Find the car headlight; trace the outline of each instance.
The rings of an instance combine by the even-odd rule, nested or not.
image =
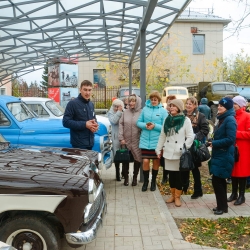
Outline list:
[[[89,179],[89,186],[88,193],[89,199],[89,203],[93,203],[97,195],[97,187],[93,179]]]

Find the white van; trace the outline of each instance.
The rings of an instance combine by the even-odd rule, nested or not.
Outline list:
[[[163,90],[162,97],[162,103],[165,109],[167,106],[166,100],[169,95],[175,95],[177,99],[181,99],[185,104],[186,99],[189,97],[188,90],[186,87],[177,86],[173,86],[169,87],[165,87]]]

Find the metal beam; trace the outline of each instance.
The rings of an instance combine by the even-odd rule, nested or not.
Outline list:
[[[138,31],[138,35],[137,35],[133,49],[130,56],[128,64],[132,64],[132,63],[134,59],[140,44],[140,39],[141,31],[145,31],[149,23],[155,8],[157,4],[158,0],[150,0],[148,4],[147,8],[144,14],[142,22]]]

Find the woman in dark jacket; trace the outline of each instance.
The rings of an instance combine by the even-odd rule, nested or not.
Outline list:
[[[202,142],[203,142],[209,132],[209,128],[208,123],[204,114],[198,111],[197,106],[198,108],[198,102],[196,98],[194,97],[189,97],[186,101],[184,113],[191,121],[194,135],[194,139],[198,140]],[[199,161],[194,161],[194,166],[196,167],[192,170],[192,174],[194,179],[194,192],[191,197],[191,199],[196,199],[203,196],[201,180],[199,168],[201,166],[201,162]],[[189,180],[190,172],[188,171],[182,173],[183,192],[186,193],[189,186]]]
[[[212,148],[212,153],[210,165],[210,172],[213,176],[212,177],[212,183],[214,191],[216,197],[217,207],[213,209],[215,215],[220,215],[228,212],[227,195],[227,189],[226,178],[230,178],[234,164],[234,148],[236,137],[236,131],[237,127],[235,117],[234,119],[235,112],[233,108],[233,102],[231,98],[225,97],[219,101],[217,119],[219,120],[214,130],[214,137],[212,142],[209,143]]]

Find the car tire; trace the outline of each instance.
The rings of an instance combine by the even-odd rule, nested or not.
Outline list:
[[[18,249],[22,249],[25,245],[27,250],[31,247],[30,249],[48,250],[60,250],[60,239],[59,234],[53,226],[45,219],[41,217],[35,216],[19,216],[7,220],[1,225],[0,230],[0,240]]]

